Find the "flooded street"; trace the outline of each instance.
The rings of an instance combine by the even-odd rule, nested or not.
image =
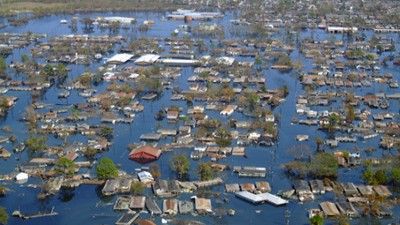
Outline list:
[[[245,32],[245,25],[236,25],[232,22],[238,19],[238,12],[228,11],[220,17],[204,21],[194,20],[188,23],[183,20],[169,20],[166,13],[144,12],[95,13],[67,15],[60,14],[33,19],[23,26],[7,26],[0,30],[0,35],[7,33],[23,34],[28,32],[45,35],[23,47],[14,49],[6,58],[7,66],[20,62],[23,55],[31,56],[34,48],[42,54],[32,58],[39,64],[51,63],[49,58],[66,49],[54,50],[54,38],[72,34],[93,36],[122,37],[114,42],[95,44],[88,49],[110,46],[98,59],[90,58],[89,64],[65,63],[69,71],[60,85],[56,82],[33,98],[33,91],[23,91],[2,85],[9,90],[4,95],[19,98],[0,121],[0,128],[10,128],[11,132],[1,129],[0,136],[16,136],[16,143],[10,141],[0,144],[12,154],[8,159],[0,160],[0,174],[12,174],[35,158],[47,158],[56,159],[65,153],[49,154],[28,149],[21,152],[12,152],[17,143],[23,143],[32,136],[27,122],[22,119],[33,102],[45,105],[34,109],[36,115],[48,115],[37,123],[37,135],[46,135],[46,145],[63,149],[87,146],[89,140],[99,140],[99,126],[105,125],[113,128],[109,146],[94,157],[93,167],[80,167],[78,173],[96,177],[96,166],[101,157],[110,157],[120,170],[134,177],[141,170],[147,171],[150,163],[142,164],[130,158],[131,144],[138,144],[144,141],[142,135],[158,133],[161,128],[184,132],[182,126],[189,124],[193,116],[187,111],[195,106],[203,106],[204,115],[221,123],[223,128],[238,131],[239,137],[231,141],[229,147],[244,146],[246,157],[230,155],[221,158],[204,156],[198,160],[191,159],[187,181],[199,180],[198,165],[203,162],[212,162],[230,167],[216,175],[225,183],[200,190],[201,196],[211,199],[213,212],[205,215],[190,213],[164,217],[151,215],[147,212],[140,212],[140,218],[152,218],[156,224],[161,224],[161,218],[176,220],[193,220],[208,224],[309,224],[308,210],[319,206],[324,201],[339,202],[347,197],[333,191],[320,195],[316,195],[314,200],[301,202],[296,198],[289,198],[289,203],[278,207],[271,204],[251,204],[226,191],[225,184],[253,184],[260,181],[267,181],[274,195],[293,189],[294,182],[297,178],[287,174],[284,165],[297,158],[290,149],[303,147],[315,154],[317,147],[316,137],[337,141],[338,147],[330,147],[324,141],[323,148],[327,154],[341,150],[360,154],[361,159],[383,158],[398,155],[397,150],[382,149],[381,140],[386,128],[370,127],[372,138],[365,138],[348,127],[339,125],[335,132],[329,132],[320,125],[322,111],[338,112],[345,116],[344,93],[351,93],[355,96],[366,96],[384,93],[387,107],[370,107],[363,98],[353,97],[361,103],[354,106],[357,116],[365,111],[369,112],[367,121],[373,121],[372,116],[382,113],[391,113],[392,119],[374,120],[395,124],[399,123],[399,98],[386,96],[400,93],[398,87],[390,87],[382,75],[391,74],[394,81],[398,81],[400,68],[391,62],[386,66],[377,64],[380,68],[373,71],[369,68],[347,66],[339,72],[343,74],[353,73],[366,75],[356,79],[371,81],[371,85],[328,85],[316,85],[318,78],[312,78],[312,90],[307,90],[306,76],[325,76],[333,79],[340,78],[337,62],[348,62],[343,53],[348,50],[348,46],[362,41],[354,39],[361,36],[369,39],[374,35],[372,30],[358,31],[357,35],[333,34],[319,28],[300,30],[290,34],[282,27],[274,28],[267,38],[272,40],[268,46],[254,47],[264,39]],[[10,215],[15,209],[28,214],[54,209],[59,215],[25,220],[10,216],[8,224],[57,224],[61,225],[78,224],[114,224],[123,213],[114,210],[113,206],[119,195],[103,196],[102,191],[103,185],[83,184],[75,188],[63,188],[55,194],[43,199],[37,199],[46,176],[30,176],[27,183],[18,184],[14,181],[0,181],[9,191],[6,196],[0,199],[0,205],[7,208]],[[142,75],[135,60],[146,54],[161,55],[161,59],[169,57],[174,46],[172,38],[181,41],[200,40],[206,51],[199,51],[198,43],[190,42],[187,51],[193,51],[200,65],[179,66],[162,64],[158,75],[162,73],[181,74],[175,78],[162,78],[162,87],[153,100],[146,91],[150,87],[127,76]],[[266,138],[266,146],[259,141],[240,143],[251,139],[250,133],[266,133],[267,128],[256,127],[259,117],[251,115],[256,109],[245,111],[238,101],[245,89],[260,91],[262,85],[266,91],[258,94],[263,98],[258,98],[257,107],[272,113],[277,132],[274,138]],[[213,77],[229,78],[227,86],[238,89],[230,101],[211,100],[194,95],[193,101],[170,99],[178,94],[187,95],[205,88],[210,89],[217,84],[216,89],[225,88],[222,80],[190,82],[193,75],[200,76],[196,68],[213,68],[221,73]],[[171,170],[171,162],[175,156],[182,154],[190,158],[195,147],[208,146],[196,136],[200,126],[196,123],[189,134],[193,141],[181,148],[173,148],[164,151],[155,162],[160,168],[160,179],[173,180],[177,178],[176,173]],[[143,107],[142,111],[122,110],[125,106],[103,110],[101,103],[108,96],[112,96],[110,87],[114,82],[121,85],[128,82],[135,91],[134,96],[128,95],[129,107]],[[96,25],[86,30],[82,18],[117,17],[135,18],[136,22],[114,30]],[[332,47],[337,57],[324,64],[327,68],[317,66],[313,57],[305,56],[309,46],[327,48],[322,41],[343,42]],[[363,184],[363,164],[356,166],[339,167],[336,182]],[[376,218],[371,216],[350,219],[351,224],[389,224],[399,221],[400,207],[394,204],[391,217]],[[241,46],[245,46],[257,55],[229,54],[235,61],[234,65],[222,66],[210,61],[204,62],[207,56],[214,58],[229,56],[222,49],[231,48],[235,50]],[[94,130],[96,138],[78,131],[64,136],[49,131],[57,124],[76,126],[83,123],[91,126],[88,132]],[[301,69],[280,70],[271,68],[277,63],[272,58],[276,52],[287,52],[291,62],[301,62]],[[266,177],[242,177],[232,169],[237,166],[248,167],[265,167]],[[136,52],[131,51],[132,57],[125,63],[119,63],[114,67],[110,66],[109,59],[128,47],[133,42]],[[101,75],[102,79],[88,88],[76,88],[76,81],[86,72]],[[385,37],[395,43],[395,50],[377,55],[379,64],[388,55],[399,56],[399,33],[384,33]],[[7,74],[10,80],[28,82],[26,74],[8,66]],[[178,141],[182,135],[161,137],[157,142],[146,141],[159,147]],[[136,49],[140,39],[152,39],[155,44],[142,45],[149,50],[150,46],[162,50],[153,53]],[[178,108],[179,115],[174,123],[167,119],[156,120],[158,113],[164,110],[166,116],[173,116],[171,108]],[[222,34],[205,34],[198,31],[205,24],[220,27]],[[55,122],[58,118],[65,118],[73,114],[74,106],[87,119]],[[265,83],[234,82],[240,75],[265,79]],[[162,209],[164,198],[154,197],[152,188],[145,188],[144,195],[153,197]],[[188,201],[195,194],[182,192],[175,199]],[[109,81],[105,79],[105,72],[118,74],[127,79],[113,78]],[[221,112],[229,105],[240,105],[226,116]],[[259,54],[263,65],[242,66],[238,63],[253,62],[259,60]],[[307,100],[308,113],[300,113],[302,99]],[[240,127],[239,122],[249,121],[257,128]],[[80,151],[74,162],[89,161]],[[74,17],[79,17],[76,30],[70,26]],[[113,119],[134,119],[130,122],[109,122]],[[354,142],[340,141],[338,137],[355,138]],[[393,198],[397,198],[399,192],[390,185]],[[94,96],[101,100],[91,104],[87,104]],[[235,215],[231,216],[226,213],[229,208],[235,210]],[[361,127],[359,119],[354,119],[354,127]],[[84,89],[92,89],[93,93],[84,96]],[[326,98],[321,96],[332,91],[336,94]],[[144,30],[145,21],[155,22]],[[278,94],[285,88],[289,91],[286,96]],[[49,112],[58,111],[55,118],[51,119]],[[316,125],[303,125],[308,122],[318,121]],[[35,164],[48,169],[50,164]],[[327,219],[327,224],[335,224],[335,220]],[[217,110],[208,109],[208,105],[215,105]],[[329,104],[321,103],[321,99],[328,99]],[[18,84],[14,87],[27,87],[30,85]],[[263,110],[261,122],[267,116]],[[111,105],[118,105],[112,97]],[[305,138],[302,143],[295,138]],[[284,47],[293,47],[289,52]],[[64,90],[66,96],[59,97]],[[191,26],[190,33],[185,26]],[[244,106],[250,100],[244,99]],[[125,116],[130,112],[134,117]],[[319,116],[308,115],[314,112]],[[59,22],[66,19],[67,24]],[[152,68],[152,64],[143,68]],[[327,69],[329,73],[321,75]],[[245,68],[240,73],[238,68]],[[312,104],[312,99],[319,103]],[[47,124],[46,119],[53,121]]]

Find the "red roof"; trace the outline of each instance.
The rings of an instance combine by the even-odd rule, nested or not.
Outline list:
[[[129,157],[130,159],[135,160],[141,162],[145,162],[158,159],[159,158],[161,154],[161,150],[157,148],[150,146],[146,145],[133,150],[130,152]]]

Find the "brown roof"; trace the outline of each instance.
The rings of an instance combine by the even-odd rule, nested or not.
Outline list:
[[[211,204],[211,200],[210,199],[202,198],[196,198],[195,201],[195,207],[198,212],[200,211],[201,212],[211,212],[212,208]]]
[[[130,155],[131,155],[139,153],[145,153],[149,155],[151,155],[157,158],[161,155],[161,150],[157,148],[147,145],[145,146],[143,146],[138,148],[131,151]]]
[[[153,221],[149,220],[141,220],[136,223],[139,225],[156,225]]]
[[[255,190],[255,188],[254,184],[250,183],[243,183],[245,184],[240,184],[240,187],[242,191],[247,191],[251,192]]]

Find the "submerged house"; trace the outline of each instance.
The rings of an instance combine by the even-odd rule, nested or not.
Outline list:
[[[150,146],[146,145],[138,148],[131,151],[129,155],[129,158],[136,161],[140,163],[147,163],[156,160],[160,157],[161,153],[161,150],[157,148]]]
[[[195,200],[195,208],[198,213],[208,213],[212,212],[211,200],[209,199],[196,197]]]
[[[158,180],[152,185],[153,191],[157,197],[163,197],[167,197],[165,198],[177,196],[180,192],[180,190],[178,182],[175,180],[169,180],[171,181],[163,180]]]
[[[165,199],[163,202],[163,210],[164,214],[175,215],[178,213],[178,201],[175,199]]]

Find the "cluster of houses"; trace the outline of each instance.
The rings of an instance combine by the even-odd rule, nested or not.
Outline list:
[[[56,37],[48,41],[48,43],[42,43],[31,50],[33,55],[39,57],[44,57],[50,62],[54,63],[77,64],[89,64],[94,60],[101,60],[105,54],[109,52],[115,44],[121,43],[124,38],[121,36],[100,36],[78,35],[66,35],[64,36]]]

